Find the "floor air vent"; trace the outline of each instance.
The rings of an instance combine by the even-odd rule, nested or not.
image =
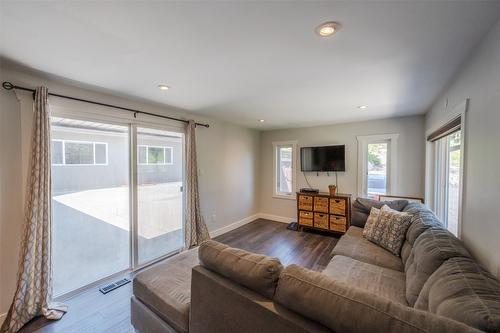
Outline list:
[[[113,290],[118,288],[126,284],[131,282],[131,280],[130,280],[126,278],[119,280],[104,286],[98,289],[102,292],[100,293],[106,294]]]

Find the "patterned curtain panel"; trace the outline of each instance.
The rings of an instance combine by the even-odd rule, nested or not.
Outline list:
[[[186,127],[186,192],[185,235],[185,247],[188,249],[196,246],[205,240],[210,239],[207,227],[203,220],[200,210],[200,205],[198,185],[197,166],[196,147],[195,128],[196,126],[193,120],[190,120]]]
[[[0,331],[4,333],[16,332],[25,324],[36,316],[42,315],[48,319],[60,319],[67,309],[62,303],[51,303],[52,290],[51,277],[51,193],[50,112],[48,102],[48,92],[46,87],[39,87],[36,91],[34,106],[30,167],[26,197],[24,234],[22,240],[16,292],[11,306]]]

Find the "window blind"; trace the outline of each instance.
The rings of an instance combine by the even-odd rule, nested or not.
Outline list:
[[[427,141],[434,142],[438,140],[451,134],[461,130],[461,116],[458,116],[458,117],[449,122],[437,130],[433,132],[427,137]]]

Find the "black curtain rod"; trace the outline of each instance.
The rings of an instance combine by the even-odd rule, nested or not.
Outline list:
[[[133,109],[117,106],[110,104],[102,103],[84,99],[52,93],[49,92],[49,95],[66,99],[78,101],[107,107],[114,108],[127,111],[134,113],[134,118],[138,114],[142,114],[161,118],[188,123],[188,120],[172,117],[160,115],[139,110]],[[20,90],[32,92],[34,95],[35,89],[28,88],[14,85],[10,82],[6,81],[2,83],[3,88],[7,90],[11,90],[15,89]],[[209,124],[195,123],[197,126],[201,126],[209,128]]]

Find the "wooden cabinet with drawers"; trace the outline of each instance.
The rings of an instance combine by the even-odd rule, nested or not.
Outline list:
[[[313,210],[313,196],[311,195],[301,195],[299,198],[298,202],[298,206],[300,210],[304,210],[311,211]]]
[[[309,211],[299,211],[299,220],[301,221],[301,225],[309,226],[313,226],[313,212]]]
[[[338,194],[332,197],[327,193],[316,193],[314,194],[297,192],[297,213],[299,226],[301,230],[305,228],[310,228],[344,234],[350,226],[350,217],[351,196],[347,194]]]

